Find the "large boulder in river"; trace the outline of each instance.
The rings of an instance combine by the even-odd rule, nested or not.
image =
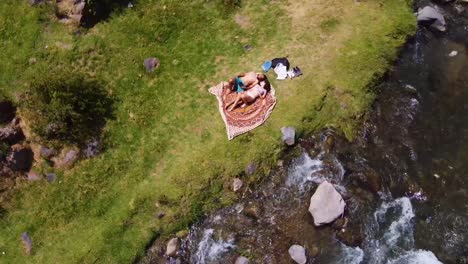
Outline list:
[[[445,31],[446,29],[446,22],[443,15],[436,9],[435,8],[430,6],[427,6],[423,8],[418,10],[417,15],[417,22],[423,25],[430,26],[440,31]]]
[[[333,222],[337,218],[344,213],[344,209],[346,205],[342,197],[336,190],[332,184],[327,181],[323,181],[319,186],[314,194],[311,198],[309,209],[309,211],[312,215],[314,219],[314,224],[317,226]]]
[[[290,256],[296,263],[300,264],[304,264],[307,262],[307,258],[306,256],[304,247],[303,247],[299,245],[294,245],[289,248],[288,252]]]

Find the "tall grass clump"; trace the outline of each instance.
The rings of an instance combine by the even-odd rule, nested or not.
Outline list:
[[[105,90],[103,84],[97,80],[85,74],[69,71],[71,70],[53,70],[46,74],[41,74],[31,81],[29,90],[26,94],[24,102],[22,106],[25,110],[28,121],[33,131],[43,139],[57,141],[74,144],[83,142],[99,133],[107,120],[112,116],[112,99]]]

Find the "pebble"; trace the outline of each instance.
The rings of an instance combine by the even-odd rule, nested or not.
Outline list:
[[[242,180],[238,178],[236,178],[233,180],[232,187],[233,191],[236,192],[240,190],[242,188],[243,184]]]

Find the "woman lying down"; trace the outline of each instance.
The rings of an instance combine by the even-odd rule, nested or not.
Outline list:
[[[229,87],[232,92],[237,92],[235,100],[231,103],[227,104],[225,107],[226,110],[231,111],[240,105],[242,107],[244,107],[255,102],[258,97],[265,98],[267,94],[271,89],[270,84],[265,75],[260,73],[258,74],[254,72],[250,72],[238,75],[233,79],[229,79]],[[229,108],[227,107],[232,106]]]

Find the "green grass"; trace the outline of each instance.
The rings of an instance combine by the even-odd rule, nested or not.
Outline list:
[[[302,8],[296,8],[285,1],[243,1],[241,8],[226,7],[223,1],[168,1],[142,0],[133,8],[127,10],[81,35],[54,21],[47,7],[35,9],[13,0],[4,0],[0,5],[0,45],[1,51],[0,88],[9,95],[28,89],[28,80],[52,67],[70,67],[94,76],[106,84],[107,91],[116,98],[115,117],[105,128],[106,151],[99,157],[81,162],[71,171],[59,172],[58,181],[52,184],[41,182],[21,185],[13,201],[3,206],[9,212],[0,219],[0,260],[1,263],[129,263],[143,254],[146,244],[154,237],[164,238],[186,228],[204,213],[232,202],[236,197],[226,188],[234,176],[243,176],[244,168],[251,162],[257,163],[257,173],[246,179],[251,185],[265,176],[283,150],[280,130],[282,126],[295,126],[301,134],[329,126],[341,129],[350,139],[375,95],[369,87],[389,68],[406,36],[414,31],[414,18],[405,0],[363,2],[359,5],[340,1],[312,1],[294,2]],[[288,54],[294,65],[300,65],[306,75],[292,81],[272,82],[277,91],[278,104],[272,116],[265,125],[232,141],[226,140],[225,129],[218,112],[215,98],[206,89],[240,71],[257,70],[265,59]],[[162,61],[161,67],[152,74],[145,73],[142,62],[148,56],[156,56]],[[33,241],[32,256],[23,254],[20,236],[27,230]],[[234,22],[235,12],[249,17],[250,26],[242,28]],[[161,210],[168,215],[160,220],[153,215]],[[245,43],[254,46],[250,53],[243,50]],[[38,62],[32,66],[28,62],[33,56]]]

